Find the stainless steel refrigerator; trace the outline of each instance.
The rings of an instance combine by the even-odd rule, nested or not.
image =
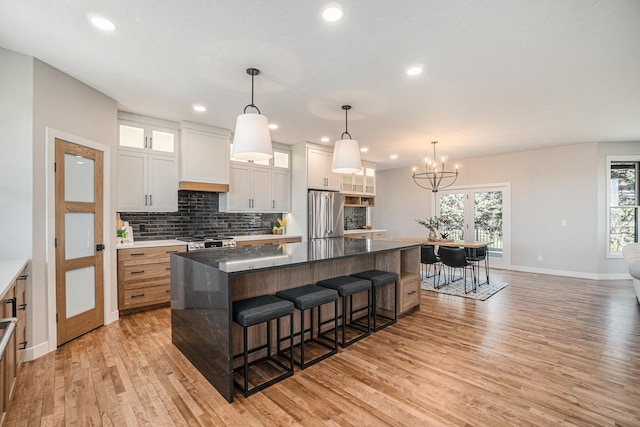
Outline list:
[[[308,196],[308,208],[309,222],[308,220],[309,239],[329,238],[340,237],[344,237],[344,226],[343,222],[344,212],[344,198],[342,194],[337,192],[323,191],[309,191]]]

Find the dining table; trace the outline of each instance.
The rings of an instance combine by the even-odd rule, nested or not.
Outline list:
[[[491,242],[487,241],[456,240],[448,239],[433,239],[417,237],[390,237],[383,240],[388,240],[412,243],[420,243],[424,245],[438,246],[455,247],[470,249],[471,257],[475,257],[475,250],[479,248],[488,248]],[[485,260],[486,283],[489,284],[489,254],[487,249]]]

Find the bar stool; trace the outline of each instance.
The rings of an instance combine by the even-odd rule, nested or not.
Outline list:
[[[243,369],[244,386],[237,382],[234,375],[234,383],[242,392],[245,398],[294,374],[294,367],[293,352],[291,352],[289,367],[271,356],[270,344],[271,340],[271,320],[277,319],[277,336],[279,345],[280,325],[280,317],[289,316],[290,328],[290,347],[293,348],[294,341],[293,336],[293,317],[294,307],[293,303],[271,295],[266,295],[233,302],[233,321],[243,327],[243,353],[235,356],[234,359],[243,357],[243,365],[233,370],[235,373]],[[248,382],[248,367],[265,361],[270,362],[285,370],[285,372],[250,389]],[[248,349],[248,327],[266,322],[267,338],[266,345],[259,346],[252,349]],[[248,363],[249,355],[264,349],[267,348],[267,356]]]
[[[373,322],[373,330],[376,332],[397,322],[397,307],[396,309],[398,298],[398,275],[397,273],[378,270],[368,270],[368,271],[357,273],[351,276],[371,281],[372,287],[372,300]],[[389,317],[378,313],[377,304],[377,288],[393,284],[394,288],[393,313],[393,317]],[[377,318],[379,317],[387,321],[378,327],[377,325]]]
[[[293,334],[300,337],[300,361],[294,360],[296,364],[303,370],[307,367],[312,365],[338,352],[338,292],[335,290],[313,285],[306,285],[299,287],[277,292],[275,296],[293,302],[295,308],[300,311],[300,332]],[[313,318],[313,309],[317,306],[317,327],[318,337],[323,337],[320,335],[321,329],[321,306],[332,302],[334,303],[334,337],[331,345],[314,337]],[[308,361],[305,361],[305,342],[313,342],[329,349],[329,351]],[[305,312],[310,309],[309,328],[305,330]],[[310,338],[305,341],[305,334],[310,331]],[[293,353],[293,347],[287,349]],[[278,352],[281,353],[279,348],[280,340],[278,343]]]
[[[349,276],[340,276],[330,279],[319,281],[317,285],[338,291],[338,295],[342,298],[342,311],[341,316],[342,320],[341,324],[342,338],[340,344],[343,348],[369,335],[370,335],[370,309],[371,281]],[[367,302],[366,307],[353,311],[353,295],[360,293],[366,291],[367,293]],[[353,314],[366,309],[367,315],[367,324],[366,328],[358,324],[353,322]],[[347,341],[346,338],[346,327],[362,333]],[[346,297],[349,297],[350,314],[349,319],[349,323],[347,323],[346,304]],[[322,324],[328,323],[324,321]]]

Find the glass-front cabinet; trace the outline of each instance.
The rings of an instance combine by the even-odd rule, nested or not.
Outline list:
[[[375,164],[363,161],[361,171],[357,173],[341,174],[341,190],[343,193],[358,194],[375,195]]]

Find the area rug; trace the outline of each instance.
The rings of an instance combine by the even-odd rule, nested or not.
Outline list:
[[[461,279],[451,283],[438,289],[434,289],[434,277],[426,278],[423,277],[420,289],[445,294],[464,297],[484,301],[508,285],[508,283],[492,281],[488,284],[479,285],[476,292],[470,292],[465,295],[465,290],[464,281]],[[467,278],[467,290],[470,290],[473,286],[471,280]],[[443,278],[441,278],[441,285],[443,282]]]

